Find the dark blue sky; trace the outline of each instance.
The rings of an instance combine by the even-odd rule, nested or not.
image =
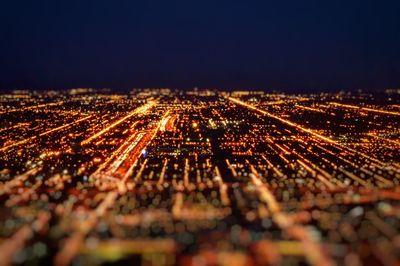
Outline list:
[[[332,1],[283,1],[188,0],[184,1],[86,0],[73,1],[41,0],[32,1],[10,0],[0,3],[0,88],[46,88],[95,87],[127,88],[134,87],[171,87],[190,88],[195,86],[217,88],[260,88],[292,91],[300,89],[313,91],[322,90],[400,87],[400,1]]]

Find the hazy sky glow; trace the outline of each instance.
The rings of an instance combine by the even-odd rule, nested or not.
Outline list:
[[[217,88],[272,88],[293,91],[297,89],[318,90],[400,87],[400,1],[233,1],[208,0],[196,1],[131,1],[127,0],[61,1],[48,0],[38,1],[9,1],[0,3],[0,88],[46,88],[99,87],[125,88],[136,87],[169,87],[190,88],[195,86]]]

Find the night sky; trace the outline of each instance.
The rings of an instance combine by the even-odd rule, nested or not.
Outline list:
[[[26,1],[11,0],[0,2],[0,88],[61,89],[75,87],[119,88],[148,87],[247,89],[275,89],[289,91],[305,90],[376,89],[400,87],[400,1],[322,1],[256,1],[188,0],[184,1],[120,0],[69,1],[46,0]]]

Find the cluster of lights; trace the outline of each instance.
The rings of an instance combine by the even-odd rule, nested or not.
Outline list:
[[[375,261],[380,264],[391,265],[399,262],[400,198],[398,190],[400,175],[400,122],[399,118],[400,94],[382,94],[391,101],[378,102],[371,93],[290,95],[257,91],[220,92],[207,90],[177,91],[166,89],[136,89],[127,95],[89,89],[75,89],[63,92],[32,92],[18,91],[0,96],[0,196],[2,203],[0,211],[0,261],[6,264],[34,264],[81,265],[140,260],[144,265],[205,264],[271,265],[305,263],[313,265],[353,265]]]

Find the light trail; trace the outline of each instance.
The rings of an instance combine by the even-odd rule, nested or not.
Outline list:
[[[150,101],[150,102],[134,110],[105,128],[80,143],[83,145],[90,143],[93,140],[99,137],[118,125],[135,115],[142,115],[144,114],[151,108],[156,104],[156,101]]]
[[[228,159],[225,160],[225,161],[228,166],[229,169],[231,170],[232,176],[236,178],[237,177],[237,173],[235,169]]]
[[[361,167],[357,165],[352,161],[348,160],[338,153],[339,154],[336,154],[330,151],[319,145],[315,145],[319,148],[323,150],[331,155],[336,157],[340,160],[353,168],[358,169],[359,169],[365,173],[378,180],[386,185],[388,185],[392,184],[390,181],[380,176],[381,175],[372,174],[372,172],[368,171],[362,167]],[[342,172],[347,176],[365,187],[369,187],[372,185],[355,175],[343,169],[338,165],[336,164],[331,161],[328,162],[335,168],[333,169],[337,169]],[[349,155],[355,157],[355,154],[357,154],[357,151],[352,150],[348,148],[351,152],[345,151],[340,147],[336,147],[336,148],[340,149],[341,152],[345,152]],[[375,158],[370,158],[368,155],[364,154],[360,154],[361,156],[370,160],[372,160]],[[384,170],[382,166],[383,162],[379,165],[376,165],[379,169]],[[297,155],[301,157],[301,155],[296,153]],[[344,184],[339,185],[344,187]]]
[[[261,157],[264,159],[267,164],[274,172],[279,178],[283,180],[286,179],[286,175],[284,174],[276,167],[263,155]]]
[[[45,107],[61,105],[65,102],[63,101],[58,101],[60,102],[53,103],[41,104],[32,106],[28,106],[21,108],[17,108],[0,112],[0,115],[5,114],[11,113],[14,112],[21,112],[30,110],[35,109],[39,109]]]
[[[117,171],[117,170],[120,166],[125,160],[129,155],[130,151],[134,149],[138,144],[144,136],[144,134],[145,133],[141,132],[140,133],[136,135],[136,137],[133,141],[122,153],[113,163],[111,166],[110,172],[113,173]]]
[[[9,128],[4,128],[0,130],[0,133],[4,133],[2,132],[7,131],[14,129],[20,128],[25,126],[29,126],[30,123],[20,123],[18,124],[13,126],[7,127]]]
[[[91,174],[89,178],[89,180],[92,180],[94,178],[95,178],[101,174],[102,172],[119,153],[121,153],[122,150],[135,138],[137,134],[135,133],[134,133],[126,139],[123,144],[108,157],[96,170],[96,171]]]
[[[41,137],[60,130],[71,126],[75,124],[79,123],[88,119],[92,117],[92,115],[89,115],[89,116],[82,118],[67,124],[62,126],[57,127],[41,133],[38,135]],[[13,147],[21,145],[33,140],[37,139],[37,136],[33,136],[17,142],[15,142],[0,149],[0,153],[1,152],[5,151]]]
[[[319,179],[326,184],[329,188],[333,190],[336,189],[336,186],[341,187],[345,187],[345,186],[341,181],[334,177],[325,170],[321,168],[312,162],[304,156],[303,156],[299,153],[297,151],[293,151],[294,154],[302,160],[299,160],[298,158],[298,162],[302,161],[302,163],[305,163],[312,166],[312,170],[316,171],[316,176],[315,177]],[[320,174],[317,173],[318,171]],[[335,184],[331,183],[334,182]]]
[[[286,119],[284,119],[271,113],[261,109],[242,101],[235,98],[229,97],[227,99],[237,104],[245,107],[258,112],[262,114],[280,121],[286,124],[302,131],[310,134],[324,141],[331,143],[335,143],[337,142],[316,132],[308,128],[306,128],[291,121]]]
[[[338,170],[343,173],[347,176],[349,177],[360,184],[361,185],[367,188],[371,188],[373,187],[372,184],[369,183],[365,181],[359,177],[352,173],[340,167],[338,167]]]
[[[186,157],[185,162],[184,169],[184,173],[183,178],[184,186],[187,187],[189,186],[189,172],[190,168],[189,163],[189,161]]]
[[[56,131],[59,131],[60,130],[68,127],[81,122],[86,120],[92,117],[92,115],[89,115],[89,116],[79,119],[75,121],[59,127],[57,127],[47,131],[40,134],[38,135],[40,136],[44,136]]]
[[[312,168],[310,168],[315,166],[313,165],[310,167],[309,165],[308,165],[303,161],[299,159],[297,159],[297,162],[305,169],[312,174],[312,176],[317,178],[318,179],[327,186],[330,190],[333,190],[337,187],[322,175],[319,174],[314,170]]]
[[[170,111],[168,109],[167,111],[164,115],[161,121],[160,122],[160,131],[162,132],[166,131],[167,123],[168,125],[169,121],[172,117],[173,116],[168,116],[168,115]]]
[[[164,159],[163,167],[162,168],[159,178],[158,184],[161,185],[164,183],[164,178],[168,162],[168,159]]]
[[[101,172],[118,153],[119,156],[104,173],[105,173],[105,176],[111,177],[115,176],[118,178],[122,175],[123,177],[118,185],[121,188],[120,191],[125,191],[125,183],[127,179],[131,176],[139,158],[142,156],[142,152],[150,143],[154,138],[159,131],[161,123],[168,113],[161,118],[161,120],[153,128],[145,130],[136,134],[132,136],[115,152],[114,152],[112,157],[111,157],[103,164],[99,168],[95,173],[91,175],[92,179],[96,176],[101,177]],[[146,158],[140,169],[136,175],[134,181],[140,180],[142,173],[147,162]],[[130,166],[125,166],[128,164]]]
[[[382,114],[391,115],[400,116],[400,112],[390,111],[383,110],[370,108],[366,107],[356,106],[355,105],[343,104],[335,102],[331,102],[330,104],[337,106],[343,107],[351,109],[361,110],[371,112]]]
[[[125,182],[127,181],[128,175],[132,170],[131,166],[121,179],[117,182],[117,186],[112,191],[108,192],[106,196],[96,209],[91,211],[81,227],[70,236],[65,242],[61,250],[56,255],[54,259],[54,264],[63,266],[69,265],[78,252],[80,247],[86,236],[98,222],[98,219],[104,216],[107,210],[113,207],[119,194],[122,194],[126,192]],[[128,146],[122,153],[119,158],[115,161],[107,172],[111,171],[111,174],[118,170],[122,163],[124,163],[128,155],[134,166],[141,154],[142,147],[148,145],[149,143],[154,137],[160,127],[160,122],[155,129],[145,134],[142,132],[132,135],[131,138],[136,137],[138,140],[129,145],[130,137],[111,158],[114,158],[123,147]],[[151,102],[151,104],[139,110],[137,109],[128,115],[114,123],[111,128],[137,113],[144,113],[155,104]],[[135,178],[135,180],[139,179],[144,168],[147,162],[147,158],[142,165],[141,169]],[[131,151],[137,151],[139,146],[140,152],[134,152],[134,154],[130,154]],[[100,171],[95,172],[97,176]],[[107,162],[111,161],[110,158]]]
[[[217,181],[219,186],[220,198],[221,201],[224,206],[229,206],[230,204],[230,202],[228,194],[228,187],[224,182],[222,178],[222,176],[218,167],[219,166],[215,166],[215,172],[217,179]]]
[[[148,160],[146,159],[145,159],[140,168],[134,179],[134,181],[138,181],[142,179],[141,178],[142,172],[143,172]]]
[[[284,119],[278,116],[272,114],[240,100],[230,97],[228,97],[229,100],[237,104],[258,112],[265,115],[278,120],[286,124],[296,128],[302,131],[309,133],[317,138],[332,144],[339,149],[344,150],[342,151],[347,150],[347,152],[351,152],[360,155],[365,158],[380,164],[382,165],[386,165],[386,163],[380,160],[370,156],[369,155],[341,144],[312,130],[301,126],[289,120]],[[389,168],[390,168],[397,172],[400,172],[400,169],[399,169],[389,166]]]

